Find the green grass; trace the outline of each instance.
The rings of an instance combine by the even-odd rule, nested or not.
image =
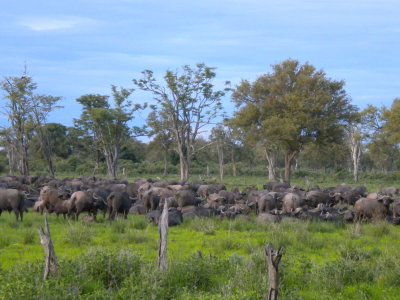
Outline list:
[[[0,299],[20,299],[24,295],[31,299],[69,298],[122,299],[152,298],[157,299],[262,299],[265,295],[267,283],[264,248],[266,242],[272,242],[275,247],[284,246],[284,253],[281,264],[282,280],[280,293],[283,299],[397,299],[400,292],[400,228],[386,223],[372,224],[363,224],[357,227],[351,224],[286,221],[276,224],[257,224],[253,219],[221,220],[217,218],[186,220],[182,226],[169,228],[168,257],[169,268],[166,274],[156,272],[156,260],[158,248],[158,234],[157,227],[145,223],[143,216],[129,216],[127,220],[120,219],[111,224],[100,218],[99,222],[88,225],[80,222],[69,222],[52,215],[48,217],[55,250],[60,262],[60,275],[45,283],[41,281],[44,253],[40,244],[36,228],[44,223],[43,216],[30,212],[23,223],[16,223],[14,216],[6,214],[0,217],[0,282],[12,282],[0,287]],[[24,222],[32,224],[28,229]]]
[[[23,223],[15,221],[15,216],[4,213],[0,216],[0,299],[264,299],[267,287],[267,276],[265,264],[265,243],[270,242],[276,247],[284,247],[284,253],[280,267],[282,278],[280,290],[281,299],[398,299],[400,287],[400,227],[385,223],[353,225],[349,224],[285,220],[280,223],[257,224],[254,216],[232,220],[222,220],[218,218],[185,220],[183,224],[169,229],[168,244],[168,270],[161,275],[157,270],[158,228],[146,222],[144,216],[128,216],[128,220],[118,219],[111,223],[100,214],[96,223],[87,224],[65,220],[52,215],[48,216],[53,242],[59,262],[60,274],[46,282],[42,281],[44,254],[36,229],[44,224],[44,216],[31,212],[24,215]],[[267,181],[262,177],[234,177],[226,178],[227,187],[253,185],[260,187]],[[323,187],[333,186],[343,182],[334,178],[315,178],[309,177],[310,181]],[[386,181],[376,180],[366,185],[370,191],[375,191],[384,185],[397,185]],[[293,184],[305,187],[304,178],[295,178]]]

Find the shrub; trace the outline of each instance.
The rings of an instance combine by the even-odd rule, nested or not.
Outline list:
[[[170,264],[168,269],[162,277],[161,287],[163,288],[166,293],[172,296],[176,293],[182,291],[211,291],[220,285],[223,278],[229,276],[230,270],[232,266],[227,259],[214,258],[216,257],[203,258],[195,256],[192,256],[184,260],[174,261]]]
[[[133,223],[132,222],[132,227],[135,229],[142,230],[147,228],[148,224],[145,220],[146,219],[142,218],[140,219],[135,219]]]
[[[82,266],[82,271],[96,280],[98,280],[103,284],[105,288],[118,288],[125,279],[132,276],[137,277],[140,272],[141,261],[139,257],[135,256],[130,252],[126,250],[113,251],[95,248],[87,252],[82,258],[83,265]]]

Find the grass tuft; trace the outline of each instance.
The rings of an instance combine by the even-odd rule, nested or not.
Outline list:
[[[68,227],[66,228],[65,232],[64,241],[73,246],[76,246],[89,245],[92,241],[94,234],[90,227],[80,223],[76,223],[74,224],[70,223]]]
[[[149,237],[146,234],[139,231],[136,231],[130,230],[125,237],[125,240],[129,243],[135,244],[146,243],[153,240],[153,239]]]
[[[189,227],[194,230],[198,232],[202,232],[207,235],[214,235],[216,230],[216,220],[212,218],[195,218],[189,223]]]
[[[25,245],[30,245],[35,243],[36,242],[36,238],[37,234],[33,229],[27,229],[23,232],[22,237],[22,243]]]
[[[118,233],[120,234],[125,233],[126,227],[126,222],[123,221],[125,220],[119,219],[117,218],[116,220],[111,223],[111,231],[114,233]]]
[[[0,235],[0,249],[8,247],[11,243],[11,241],[10,237],[4,235]]]

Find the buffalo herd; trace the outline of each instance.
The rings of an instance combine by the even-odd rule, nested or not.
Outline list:
[[[368,193],[366,187],[342,184],[324,189],[314,186],[305,189],[282,182],[269,182],[260,190],[253,186],[242,188],[233,187],[229,192],[224,184],[201,181],[190,181],[142,179],[131,182],[124,180],[112,180],[95,177],[65,178],[61,180],[37,176],[0,176],[0,216],[3,211],[14,212],[17,220],[23,220],[23,215],[29,208],[39,213],[52,213],[78,220],[81,213],[86,213],[95,221],[97,213],[103,213],[111,222],[118,214],[126,219],[128,214],[146,215],[147,221],[157,224],[166,201],[168,209],[168,221],[170,226],[181,224],[185,218],[217,216],[230,219],[252,213],[257,214],[256,222],[278,222],[285,218],[297,218],[305,220],[337,221],[350,222],[387,220],[395,224],[400,224],[400,204],[399,189],[395,187],[384,187],[378,192]]]

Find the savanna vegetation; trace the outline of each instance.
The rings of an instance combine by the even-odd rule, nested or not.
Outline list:
[[[0,173],[27,175],[41,173],[51,177],[107,176],[112,179],[155,178],[205,179],[209,182],[223,182],[229,187],[262,186],[268,180],[289,182],[293,185],[308,187],[318,185],[323,188],[345,182],[364,186],[373,193],[385,186],[398,186],[400,179],[400,99],[394,99],[390,107],[367,106],[363,109],[354,106],[345,89],[345,81],[332,79],[312,65],[290,59],[272,66],[272,71],[260,76],[253,82],[244,79],[238,86],[231,87],[227,81],[222,88],[217,88],[213,82],[216,76],[215,69],[202,64],[193,67],[185,66],[179,71],[167,71],[163,79],[156,78],[151,70],[144,71],[141,79],[134,79],[132,88],[111,86],[111,95],[87,94],[75,100],[82,105],[81,117],[71,126],[48,122],[48,117],[58,106],[60,98],[36,93],[37,85],[30,76],[6,77],[1,81],[2,99],[9,122],[0,132]],[[3,212],[0,218],[0,299],[263,299],[267,290],[267,277],[264,248],[267,241],[285,250],[281,265],[282,278],[280,294],[283,299],[397,299],[399,294],[400,262],[399,246],[400,228],[386,222],[354,225],[337,222],[302,221],[291,219],[276,223],[259,224],[253,215],[221,220],[217,217],[186,219],[181,226],[170,228],[168,250],[168,270],[160,273],[157,267],[158,233],[156,227],[146,222],[143,216],[129,215],[127,220],[119,219],[111,223],[99,215],[96,222],[84,223],[49,216],[52,238],[59,261],[59,274],[43,282],[43,252],[36,229],[43,224],[43,216],[32,212],[25,215],[23,222],[16,222],[14,216]],[[224,113],[224,103],[229,92],[236,106],[234,112]],[[139,112],[148,114],[145,124],[131,125]],[[149,100],[135,98],[133,87],[148,92]],[[149,136],[148,142],[140,141],[139,136]]]
[[[55,110],[63,110],[58,104],[61,98],[36,93],[37,85],[27,73],[20,77],[7,76],[1,81],[2,100],[9,122],[0,132],[0,172],[25,175],[41,173],[59,177],[68,174],[75,176],[88,175],[108,176],[112,178],[137,176],[141,177],[146,174],[168,174],[185,179],[193,175],[221,177],[244,175],[268,176],[269,180],[290,180],[302,173],[315,172],[325,177],[362,182],[369,177],[377,178],[384,177],[397,178],[400,165],[399,141],[400,123],[399,119],[400,99],[394,99],[390,107],[369,105],[362,109],[351,104],[351,96],[345,91],[345,81],[332,79],[309,63],[302,64],[295,60],[290,59],[272,66],[272,71],[260,76],[252,83],[245,79],[235,87],[231,87],[228,82],[220,89],[216,88],[214,81],[216,77],[215,69],[202,64],[193,67],[185,66],[180,70],[166,72],[163,79],[156,78],[151,70],[144,71],[142,78],[134,79],[132,87],[126,88],[111,87],[111,95],[86,94],[75,100],[83,106],[80,118],[73,120],[74,126],[48,122],[48,116]],[[229,93],[236,106],[233,111],[227,112],[225,108]],[[136,97],[133,87],[147,92],[148,97],[141,99]],[[141,118],[148,113],[146,122],[133,123],[140,113]],[[140,135],[149,137],[148,142],[141,142]]]
[[[158,248],[158,234],[157,227],[146,222],[143,216],[129,216],[128,220],[117,220],[111,224],[100,217],[96,223],[69,222],[49,215],[50,226],[56,253],[59,259],[59,274],[43,282],[43,250],[40,244],[36,228],[43,223],[43,216],[30,212],[22,223],[15,222],[14,216],[6,214],[0,218],[2,233],[0,239],[0,299],[79,299],[261,299],[265,297],[267,281],[264,247],[266,242],[271,242],[275,245],[284,247],[284,254],[281,263],[282,280],[280,294],[282,299],[397,299],[399,293],[400,257],[398,251],[400,236],[400,228],[386,223],[353,225],[349,224],[322,222],[284,221],[280,223],[258,224],[253,217],[222,221],[216,218],[186,220],[182,226],[169,228],[168,270],[162,274],[158,270],[156,260]]]

